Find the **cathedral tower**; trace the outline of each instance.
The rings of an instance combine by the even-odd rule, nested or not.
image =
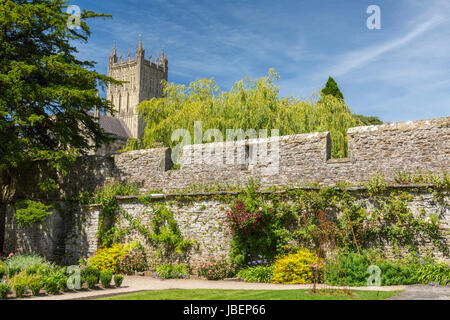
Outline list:
[[[128,55],[126,60],[122,60],[122,53],[120,53],[120,59],[117,59],[116,44],[114,44],[113,53],[109,56],[108,71],[108,76],[120,81],[128,81],[120,85],[108,85],[107,94],[107,99],[113,103],[116,112],[115,116],[123,120],[130,132],[133,138],[141,138],[144,129],[143,120],[139,115],[137,110],[137,106],[141,101],[150,99],[154,97],[158,98],[163,96],[161,81],[168,80],[168,61],[163,50],[160,58],[156,56],[156,61],[152,63],[152,55],[150,50],[149,60],[145,60],[145,52],[141,39],[136,50],[136,58],[132,60],[128,49]]]

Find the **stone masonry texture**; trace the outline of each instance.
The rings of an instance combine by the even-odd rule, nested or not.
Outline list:
[[[32,164],[27,168],[21,168],[17,200],[29,196],[60,203],[60,207],[43,225],[26,228],[19,227],[15,221],[13,204],[8,205],[1,220],[4,224],[3,233],[3,252],[38,252],[51,259],[59,259],[56,247],[64,246],[66,263],[73,263],[80,257],[92,255],[98,247],[96,236],[101,208],[76,206],[69,199],[85,191],[92,191],[110,180],[136,182],[144,193],[169,193],[174,190],[183,190],[194,184],[246,184],[251,177],[259,179],[262,187],[275,185],[284,186],[296,184],[318,183],[323,186],[330,186],[342,181],[358,184],[366,182],[378,173],[390,183],[395,183],[396,174],[401,171],[413,173],[418,171],[439,173],[448,172],[450,168],[450,117],[435,119],[352,128],[348,130],[348,159],[330,159],[330,133],[324,132],[230,142],[184,146],[179,160],[180,169],[172,170],[172,150],[165,148],[132,151],[105,156],[88,156],[79,158],[65,177],[57,176],[42,162]],[[224,212],[221,208],[228,208],[230,204],[220,203],[212,198],[205,198],[181,207],[169,205],[177,220],[183,235],[198,242],[198,246],[186,259],[195,264],[229,253],[229,237],[223,222]],[[449,208],[440,206],[431,200],[431,194],[425,192],[420,196],[416,195],[409,205],[413,211],[424,207],[428,213],[438,213],[441,220],[447,228],[450,220]],[[120,207],[131,214],[141,216],[143,222],[148,223],[151,216],[143,204],[136,200],[119,201]],[[58,179],[60,187],[56,193],[43,195],[36,187],[42,175],[52,175]],[[131,233],[126,240],[140,239],[140,235]],[[122,218],[120,223],[127,224]]]

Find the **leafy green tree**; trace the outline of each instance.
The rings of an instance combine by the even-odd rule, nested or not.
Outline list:
[[[367,126],[370,125],[378,125],[383,124],[383,120],[382,122],[378,117],[374,116],[367,116],[355,114],[353,116],[363,125]]]
[[[335,80],[331,77],[329,77],[327,82],[324,88],[322,89],[321,93],[324,95],[331,95],[335,97],[340,99],[344,99],[343,95],[338,86]],[[379,125],[384,123],[377,117],[375,116],[367,116],[354,114],[353,117],[358,121],[358,125],[365,125],[363,126],[372,125]]]
[[[164,98],[147,100],[142,103],[137,107],[146,124],[141,143],[132,142],[129,146],[132,150],[131,145],[150,148],[160,144],[170,147],[177,145],[180,141],[171,141],[172,133],[177,129],[181,128],[189,130],[192,144],[194,135],[194,121],[202,121],[203,134],[209,129],[219,129],[223,141],[227,140],[227,129],[241,129],[245,131],[253,128],[258,135],[259,129],[267,129],[269,136],[271,129],[279,129],[279,135],[287,135],[320,131],[329,131],[331,136],[333,157],[343,157],[347,156],[346,141],[347,128],[358,125],[350,110],[342,100],[330,95],[320,97],[316,95],[306,101],[290,98],[281,98],[278,94],[278,88],[275,84],[279,76],[271,69],[269,75],[255,80],[246,79],[236,82],[229,91],[222,91],[216,84],[213,79],[201,79],[193,82],[188,86],[165,83]],[[205,139],[201,142],[211,142],[216,140]]]
[[[77,49],[72,44],[77,41],[87,42],[90,32],[85,19],[110,16],[85,10],[81,11],[79,28],[70,28],[67,2],[60,0],[1,0],[0,5],[0,183],[2,189],[1,202],[10,201],[14,195],[16,186],[14,168],[22,168],[33,160],[45,160],[55,169],[63,173],[67,164],[72,162],[76,156],[111,140],[88,112],[96,106],[102,112],[113,111],[112,104],[107,100],[97,96],[97,86],[103,86],[108,82],[119,83],[112,79],[93,71],[94,61],[81,61],[76,58]],[[54,181],[47,181],[43,186],[55,186]]]
[[[344,99],[343,95],[334,79],[330,76],[325,86],[322,90],[321,93],[324,95],[331,95],[335,97],[340,99]]]

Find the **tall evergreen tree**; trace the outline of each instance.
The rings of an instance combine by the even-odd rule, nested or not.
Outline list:
[[[46,160],[54,169],[61,170],[64,164],[73,161],[76,156],[111,140],[88,112],[96,106],[102,112],[113,111],[112,104],[107,100],[97,96],[97,86],[119,82],[91,70],[95,62],[78,60],[75,55],[79,51],[72,45],[76,40],[87,42],[90,32],[85,20],[89,18],[110,16],[83,10],[80,15],[79,28],[72,28],[68,21],[73,18],[67,12],[68,2],[60,0],[1,0],[0,5],[0,169],[1,202],[9,202],[14,195],[14,168],[20,168],[34,160]]]
[[[337,98],[344,99],[343,95],[340,90],[337,84],[334,79],[330,76],[327,81],[327,82],[325,86],[322,90],[322,94],[327,95],[331,95]]]

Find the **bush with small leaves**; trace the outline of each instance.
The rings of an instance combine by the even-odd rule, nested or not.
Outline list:
[[[7,274],[7,270],[5,265],[0,261],[0,280]]]
[[[46,278],[44,282],[43,281],[45,292],[46,290],[47,294],[54,295],[58,293],[59,291],[59,284],[58,280],[52,277],[47,277],[49,278]]]
[[[177,279],[186,278],[189,274],[189,268],[187,265],[183,264],[174,265],[170,263],[165,263],[167,264],[163,264],[159,265],[156,269],[155,276],[156,277],[160,279]]]
[[[219,280],[227,278],[230,278],[234,276],[236,272],[236,268],[231,262],[224,258],[216,260],[212,260],[201,264],[198,269],[198,275],[205,278],[209,280]]]
[[[108,288],[110,286],[112,278],[112,273],[107,271],[102,271],[100,275],[100,281],[102,285],[104,288]]]
[[[275,261],[274,265],[272,281],[273,283],[290,284],[305,284],[312,283],[314,279],[313,268],[314,265],[320,265],[320,261],[315,252],[311,251],[306,248],[300,248],[297,253],[287,255],[280,257]]]
[[[97,284],[100,280],[100,270],[90,266],[86,266],[83,270],[82,268],[80,273],[82,278],[86,281],[88,276],[92,276],[95,277]]]
[[[14,293],[17,298],[21,298],[23,295],[27,290],[28,283],[29,277],[23,272],[16,275],[12,278],[10,280],[10,284],[12,285]]]
[[[43,286],[41,281],[38,279],[31,279],[29,283],[29,287],[34,297],[35,296],[39,296],[41,290]]]
[[[259,265],[260,266],[255,266],[240,270],[237,274],[237,277],[242,279],[246,282],[254,282],[269,283],[272,281],[273,275],[273,266],[269,266]]]
[[[114,275],[114,283],[115,287],[120,287],[123,281],[124,277],[121,275]]]
[[[27,284],[25,283],[15,283],[14,286],[14,292],[16,297],[21,299],[26,292],[27,288]]]
[[[86,278],[86,282],[89,289],[94,289],[96,284],[97,284],[98,281],[96,276],[94,275],[88,275]]]
[[[0,283],[0,299],[6,299],[8,295],[10,292],[10,288],[9,284],[5,283]]]

